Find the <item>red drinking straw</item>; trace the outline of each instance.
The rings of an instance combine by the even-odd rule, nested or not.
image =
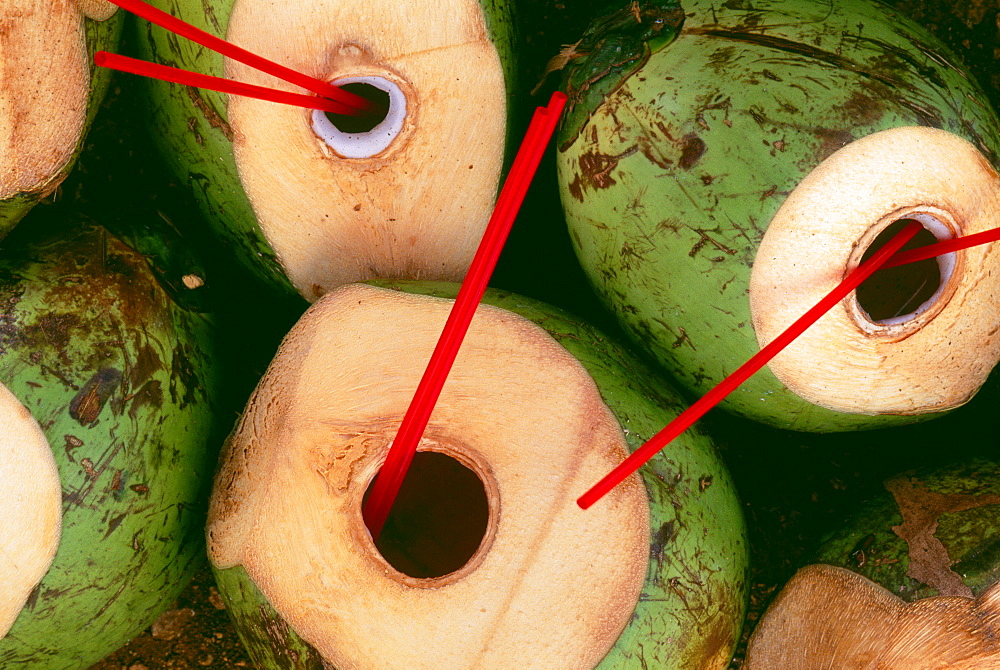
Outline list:
[[[94,63],[98,66],[186,85],[275,102],[309,108],[344,115],[355,115],[357,110],[331,99],[268,88],[198,73],[132,58],[118,54],[99,50],[94,56]]]
[[[514,220],[566,102],[566,94],[555,92],[546,108],[537,108],[501,191],[483,237],[453,305],[447,321],[382,467],[373,485],[363,512],[364,519],[373,539],[378,539],[440,393],[494,269]]]
[[[577,504],[586,510],[645,463],[767,363],[805,330],[862,283],[923,228],[919,223],[912,220],[885,245],[852,272],[825,297],[771,342],[682,413],[579,498]]]
[[[931,258],[982,244],[1000,240],[1000,227],[961,237],[946,240],[922,247],[901,252],[889,259],[881,268],[884,269]]]
[[[221,54],[325,97],[339,102],[351,109],[353,114],[362,113],[373,113],[377,111],[377,105],[361,96],[351,93],[322,80],[309,76],[248,51],[189,24],[140,0],[108,0],[114,4],[142,18]]]

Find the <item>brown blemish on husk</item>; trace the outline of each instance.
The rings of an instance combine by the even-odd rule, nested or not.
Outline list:
[[[580,172],[568,187],[572,196],[582,202],[584,198],[584,194],[589,187],[596,190],[609,188],[617,183],[611,175],[612,170],[616,168],[620,160],[636,152],[637,147],[633,147],[617,155],[603,154],[595,150],[585,152],[578,160]]]
[[[820,142],[815,156],[816,162],[821,162],[838,150],[853,142],[855,138],[849,131],[840,129],[817,128],[814,132]]]
[[[185,87],[188,96],[193,104],[202,114],[204,118],[212,128],[220,130],[228,141],[232,142],[234,138],[234,133],[229,123],[214,109],[207,103],[196,88],[192,87]]]
[[[707,149],[705,142],[699,137],[693,133],[683,137],[682,149],[679,166],[687,171],[696,165]]]
[[[154,409],[161,409],[163,402],[163,396],[162,385],[159,380],[149,380],[131,396],[131,405],[128,411],[130,417],[135,418],[142,407],[148,406]]]
[[[143,343],[139,348],[135,361],[131,367],[131,373],[129,376],[130,385],[134,388],[140,387],[152,376],[163,367],[160,357],[153,347],[147,343]]]
[[[967,494],[945,494],[931,491],[921,486],[918,480],[907,477],[899,477],[887,481],[884,486],[893,496],[899,508],[904,523],[892,528],[895,533],[907,543],[910,562],[906,575],[938,590],[941,595],[952,595],[972,597],[972,591],[951,568],[953,564],[942,542],[934,536],[940,516],[988,505],[1000,505],[1000,495],[994,494],[971,495]]]
[[[722,39],[739,43],[752,44],[822,62],[840,69],[852,72],[887,85],[894,89],[907,90],[911,88],[901,80],[884,70],[865,67],[840,54],[827,51],[812,45],[758,32],[745,32],[738,30],[727,30],[711,28],[694,28],[686,31],[690,34]]]
[[[72,400],[69,407],[69,414],[82,425],[86,426],[96,422],[105,404],[121,381],[122,377],[121,372],[113,368],[103,368],[93,375]]]
[[[87,228],[74,235],[72,240],[64,239],[54,243],[68,250],[54,258],[51,264],[51,273],[64,279],[60,282],[52,282],[46,285],[44,303],[52,305],[75,305],[80,299],[80,286],[87,286],[88,308],[94,313],[110,311],[121,315],[123,329],[141,332],[146,324],[161,317],[164,301],[162,297],[150,301],[150,296],[160,296],[145,259],[124,243],[96,228]],[[79,324],[79,314],[74,310],[60,313],[52,312],[39,319],[38,326],[25,328],[24,337],[29,342],[36,341],[42,349],[55,348],[63,352],[71,337],[70,328]]]
[[[171,365],[171,374],[169,384],[169,390],[172,402],[176,403],[182,408],[197,400],[197,392],[200,387],[200,381],[197,375],[196,366],[191,360],[196,354],[195,349],[179,343],[174,349]]]
[[[84,445],[82,440],[75,436],[67,434],[68,435],[64,435],[64,450],[70,462],[75,463],[76,461],[72,454],[72,451]]]

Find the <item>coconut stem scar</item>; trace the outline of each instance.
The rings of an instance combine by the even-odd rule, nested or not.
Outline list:
[[[373,539],[378,538],[401,486],[445,381],[467,332],[476,309],[485,291],[516,216],[566,103],[566,94],[555,92],[546,107],[537,107],[515,157],[479,246],[453,305],[443,330],[380,471],[374,482],[363,512],[365,523]]]
[[[911,220],[884,246],[844,278],[840,284],[777,337],[640,447],[576,501],[581,508],[587,509],[634,472],[761,368],[810,326],[865,281],[877,270],[923,260],[978,245],[1000,240],[1000,227],[898,253],[903,246],[923,228],[918,222]]]
[[[122,57],[112,58],[104,51],[94,55],[97,65],[175,82],[278,102],[316,108],[333,113],[349,115],[379,114],[381,110],[371,101],[363,97],[260,56],[206,32],[150,5],[142,0],[108,0],[113,4],[165,29],[199,44],[220,54],[317,94],[327,101],[322,103],[311,96],[302,95],[238,83],[232,81]],[[286,99],[275,100],[274,94],[280,94],[313,100],[312,104],[306,105]],[[245,87],[240,91],[218,89],[217,85]],[[338,103],[336,110],[316,106],[328,102]],[[189,79],[193,77],[203,83],[191,84],[186,81],[178,81],[178,77]],[[261,97],[261,91],[267,92],[273,97]],[[103,63],[98,61],[99,54],[103,54]]]

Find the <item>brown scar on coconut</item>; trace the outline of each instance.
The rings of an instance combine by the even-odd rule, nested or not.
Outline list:
[[[895,670],[994,670],[1000,666],[1000,581],[975,598],[960,596],[934,596],[907,603],[879,585],[847,569],[818,563],[800,569],[787,584],[768,609],[750,639],[744,670],[872,670],[884,668]]]

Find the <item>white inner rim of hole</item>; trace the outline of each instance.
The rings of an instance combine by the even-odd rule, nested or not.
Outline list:
[[[913,312],[895,317],[876,321],[874,323],[888,326],[903,323],[917,317],[931,307],[942,294],[948,281],[953,274],[957,259],[955,253],[951,252],[936,257],[940,276],[939,286],[932,296],[918,306]],[[954,236],[949,227],[932,215],[924,213],[913,213],[905,217],[918,221],[922,226],[936,237],[938,241],[951,240]]]
[[[385,92],[389,95],[388,109],[385,118],[371,130],[361,133],[347,133],[338,129],[321,110],[312,110],[312,127],[315,133],[340,156],[347,158],[368,158],[384,151],[401,131],[406,114],[406,99],[399,87],[390,81],[378,76],[344,77],[330,82],[337,86],[353,83],[366,83]]]

